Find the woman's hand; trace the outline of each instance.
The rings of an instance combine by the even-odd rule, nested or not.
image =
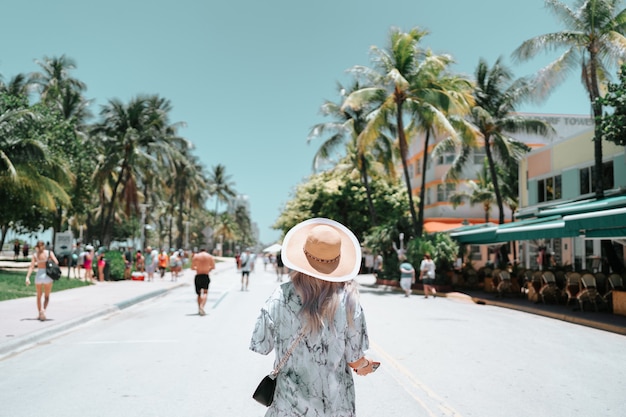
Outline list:
[[[374,372],[374,362],[370,360],[365,357],[363,357],[358,360],[349,364],[349,366],[353,368],[353,371],[359,375],[364,376]]]

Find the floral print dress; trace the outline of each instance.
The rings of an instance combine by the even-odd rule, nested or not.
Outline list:
[[[357,303],[354,314],[353,325],[349,327],[346,312],[346,293],[344,292],[334,319],[334,326],[325,326],[318,335],[307,334],[300,341],[278,375],[274,399],[265,416],[348,417],[355,416],[355,397],[353,372],[347,363],[355,361],[362,357],[369,344],[365,319],[361,306]],[[302,306],[292,282],[287,282],[276,289],[262,309],[255,326],[250,345],[252,351],[266,355],[276,349],[275,367],[298,336],[301,326],[299,314]]]

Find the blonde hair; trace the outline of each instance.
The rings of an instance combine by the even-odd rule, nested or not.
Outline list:
[[[313,333],[319,333],[325,325],[332,327],[334,326],[334,317],[337,310],[341,303],[343,292],[346,291],[346,312],[348,325],[352,328],[354,324],[353,319],[358,299],[358,291],[356,286],[353,281],[343,282],[331,282],[318,279],[297,271],[293,271],[291,275],[291,279],[297,293],[301,298],[303,306],[300,314],[304,320],[303,329],[307,330]]]

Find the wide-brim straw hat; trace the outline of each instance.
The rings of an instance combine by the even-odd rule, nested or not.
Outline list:
[[[282,257],[284,265],[291,269],[325,281],[336,282],[343,282],[351,280],[356,277],[360,269],[361,261],[361,248],[356,236],[347,228],[338,222],[324,218],[313,218],[300,223],[289,230],[283,241],[282,248]]]

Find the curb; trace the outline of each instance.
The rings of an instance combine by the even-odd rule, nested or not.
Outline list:
[[[550,318],[570,323],[623,335],[626,335],[626,328],[606,323],[599,322],[579,317],[574,317],[570,315],[541,310],[530,307],[518,306],[510,304],[502,303],[495,301],[477,297],[471,297],[472,301],[477,304],[485,305],[489,305],[541,316]]]

